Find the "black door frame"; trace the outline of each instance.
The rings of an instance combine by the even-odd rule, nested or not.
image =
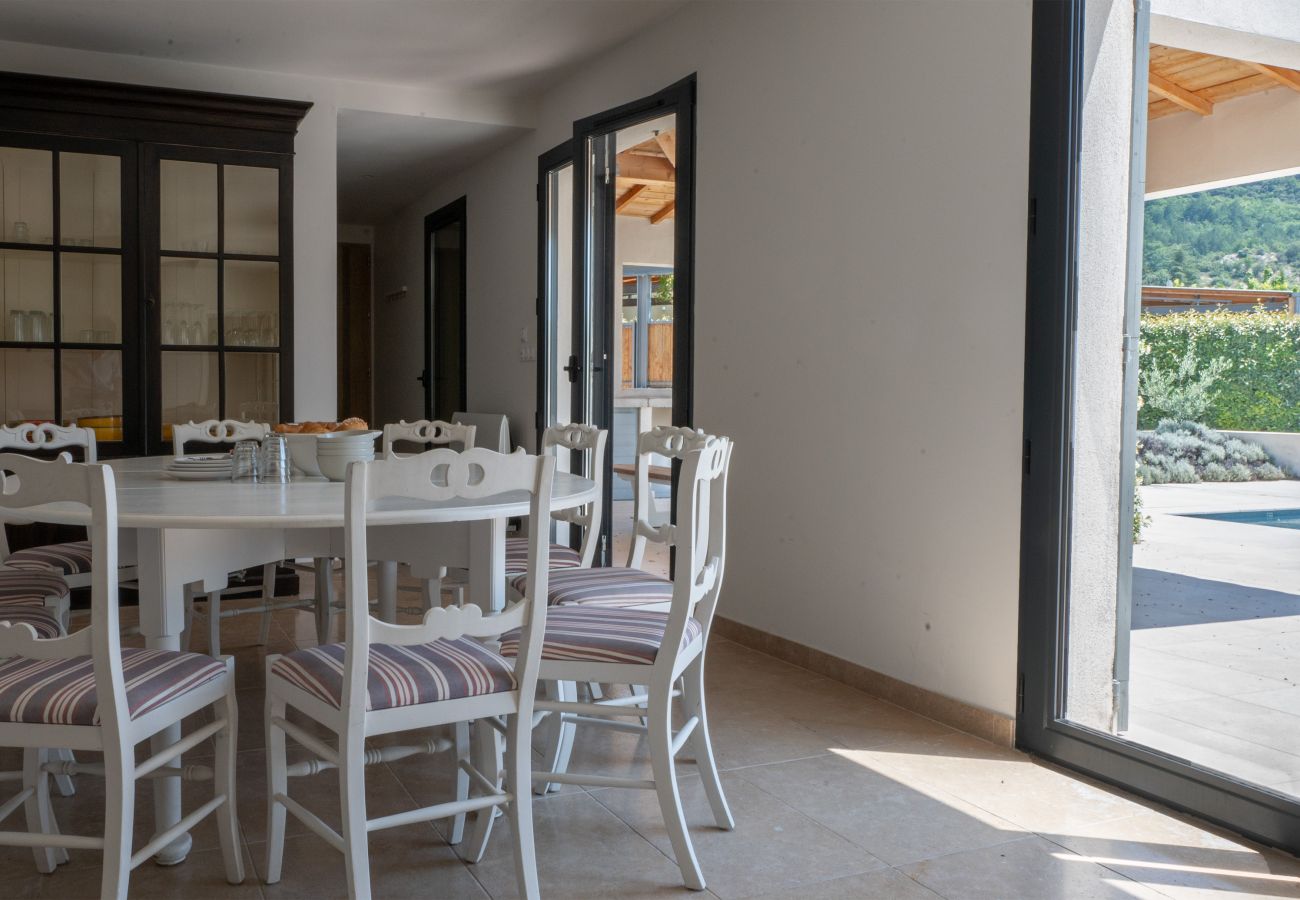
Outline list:
[[[550,172],[568,165],[574,165],[573,142],[570,138],[538,156],[537,195],[538,218],[537,241],[537,374],[536,378],[537,396],[535,423],[537,452],[541,453],[544,431],[549,425],[551,399],[549,393],[552,360],[556,351],[549,326],[551,317],[558,314],[558,309],[553,308],[549,302],[551,294],[549,279],[549,253],[548,238],[551,232],[550,209],[547,191]],[[562,388],[557,381],[557,391]]]
[[[458,410],[467,410],[467,286],[467,197],[461,197],[427,215],[424,221],[424,368],[419,380],[424,388],[425,419],[434,419],[434,386],[433,351],[434,295],[432,279],[432,237],[434,232],[452,224],[458,224],[460,242],[459,265],[459,331],[460,353]]]
[[[1226,826],[1256,840],[1294,852],[1300,851],[1300,804],[1252,784],[1195,765],[1171,755],[1069,721],[1065,718],[1068,635],[1074,344],[1073,339],[1077,291],[1079,183],[1084,46],[1084,0],[1034,0],[1028,230],[1018,701],[1016,734],[1019,747],[1102,780]]]
[[[575,122],[569,152],[574,164],[574,347],[587,330],[585,293],[588,269],[595,266],[594,283],[613,284],[613,182],[594,186],[610,194],[594,207],[590,241],[581,239],[587,220],[585,205],[588,189],[587,140],[609,135],[622,128],[672,112],[677,116],[677,145],[674,234],[674,326],[672,424],[689,427],[693,424],[694,238],[696,75],[692,74],[656,93]],[[593,304],[593,333],[604,336],[607,363],[600,368],[600,409],[592,411],[597,424],[612,428],[614,384],[612,335],[609,304]],[[608,565],[611,545],[613,445],[610,441],[604,461],[603,536],[595,564]],[[578,415],[588,407],[582,354],[574,353],[576,370],[569,372],[574,391],[572,408]]]

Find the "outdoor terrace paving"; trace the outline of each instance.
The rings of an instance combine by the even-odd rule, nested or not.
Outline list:
[[[1134,600],[1131,663],[1129,738],[1241,778],[1292,794],[1300,794],[1300,530],[1196,518],[1181,514],[1300,508],[1300,481],[1258,483],[1144,486],[1144,511],[1152,518],[1134,552]]]

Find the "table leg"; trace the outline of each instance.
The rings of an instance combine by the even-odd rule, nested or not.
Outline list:
[[[497,612],[505,608],[505,587],[504,580],[506,519],[491,519],[470,523],[469,569],[469,600],[486,611]]]
[[[184,625],[183,585],[168,583],[163,531],[156,529],[138,531],[138,566],[140,627],[148,648],[176,651],[180,649],[179,638]],[[153,780],[155,833],[162,833],[181,819],[181,780],[179,776],[180,761],[178,757],[170,766],[177,769],[177,776]],[[154,859],[159,865],[170,866],[183,862],[189,853],[192,841],[189,834],[184,834],[158,852]],[[178,724],[164,729],[151,739],[152,752],[156,753],[177,742],[181,736],[181,728]]]
[[[398,563],[390,560],[377,562],[377,588],[378,598],[377,617],[386,622],[396,622],[397,589],[398,577]]]

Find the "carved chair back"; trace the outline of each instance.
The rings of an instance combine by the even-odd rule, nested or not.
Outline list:
[[[571,451],[585,452],[586,456],[586,471],[591,473],[597,489],[597,499],[590,503],[574,509],[552,511],[552,517],[556,520],[579,526],[583,529],[583,538],[580,553],[583,567],[591,567],[599,539],[603,510],[604,455],[608,434],[606,430],[584,424],[553,425],[544,432],[542,445],[543,453],[553,448],[558,452]]]
[[[189,442],[212,444],[233,443],[242,440],[262,440],[269,434],[270,428],[268,424],[248,421],[212,419],[201,422],[191,422],[172,425],[173,452],[176,457],[185,454],[185,445]]]
[[[115,484],[112,469],[101,464],[74,463],[66,452],[51,462],[16,454],[0,453],[0,508],[23,511],[26,518],[42,522],[41,510],[34,508],[53,503],[82,505],[90,509],[91,521],[88,530],[96,564],[91,575],[91,625],[72,634],[60,638],[40,639],[30,625],[0,622],[0,658],[18,657],[45,660],[92,656],[101,724],[118,741],[128,713],[122,668],[118,612],[118,535]]]
[[[345,536],[347,638],[344,661],[343,707],[351,719],[365,713],[369,644],[410,645],[463,637],[490,638],[516,628],[523,628],[514,671],[521,691],[530,698],[536,683],[545,624],[549,546],[545,525],[549,511],[555,464],[553,457],[529,455],[521,449],[508,455],[475,447],[460,453],[446,448],[407,457],[390,456],[371,462],[354,462],[348,467],[345,500]],[[476,605],[431,608],[419,625],[397,625],[370,616],[366,520],[375,510],[412,501],[443,502],[456,499],[485,500],[509,492],[527,493],[529,500],[529,535],[526,588],[521,598],[499,613],[487,615]],[[466,520],[477,518],[467,506]]]
[[[412,422],[402,420],[397,423],[385,425],[383,430],[382,453],[385,459],[397,455],[394,444],[398,442],[421,444],[424,448],[435,447],[449,447],[449,449],[469,449],[474,446],[475,426],[438,420],[419,420]]]
[[[0,450],[15,450],[19,452],[60,449],[72,447],[82,448],[84,462],[97,463],[97,445],[94,431],[88,428],[72,426],[62,426],[51,423],[32,424],[25,423],[14,426],[0,426]]]

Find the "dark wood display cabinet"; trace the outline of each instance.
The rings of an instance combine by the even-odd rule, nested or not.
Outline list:
[[[171,423],[222,417],[274,422],[292,419],[292,165],[295,134],[309,103],[0,73],[0,407],[0,422],[50,421],[94,427],[104,457],[169,451]]]

